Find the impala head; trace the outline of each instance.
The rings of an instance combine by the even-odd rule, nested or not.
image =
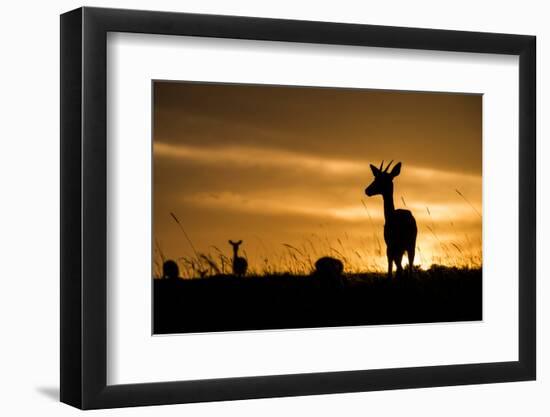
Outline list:
[[[240,240],[237,242],[235,242],[231,240],[228,240],[229,244],[232,245],[234,252],[237,252],[240,245],[241,245],[243,241],[241,240]]]
[[[401,162],[397,163],[389,173],[388,171],[393,161],[388,164],[384,170],[383,168],[383,160],[379,168],[376,167],[371,164],[370,167],[374,176],[374,181],[365,189],[365,193],[367,196],[382,195],[393,192],[393,178],[399,175],[401,167]]]

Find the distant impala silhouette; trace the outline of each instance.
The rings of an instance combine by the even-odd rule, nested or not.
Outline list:
[[[393,169],[388,174],[388,170],[393,162],[392,160],[383,171],[383,160],[379,168],[377,168],[371,164],[370,167],[374,176],[374,180],[365,190],[365,194],[370,197],[376,195],[382,195],[384,204],[384,215],[385,219],[384,232],[384,238],[387,248],[388,274],[388,278],[392,278],[393,263],[396,263],[396,276],[401,276],[402,272],[402,259],[405,251],[407,252],[409,263],[408,272],[409,276],[411,275],[414,261],[417,232],[417,225],[414,217],[409,210],[397,209],[394,208],[393,194],[393,179],[400,174],[401,166],[401,162],[395,165]]]
[[[232,260],[233,274],[241,277],[245,275],[248,267],[248,263],[245,257],[240,257],[238,254],[239,247],[243,241],[241,240],[234,242],[231,239],[227,242],[232,246],[233,250],[233,258]]]

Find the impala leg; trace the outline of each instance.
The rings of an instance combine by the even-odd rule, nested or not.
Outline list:
[[[391,279],[392,277],[393,264],[393,260],[389,250],[387,250],[388,271],[387,275],[388,279]]]
[[[403,253],[399,253],[401,254],[396,255],[395,259],[396,265],[396,277],[401,277],[403,269],[402,268],[402,261]]]
[[[414,260],[415,256],[415,248],[414,246],[407,251],[409,264],[408,271],[409,277],[412,276]]]

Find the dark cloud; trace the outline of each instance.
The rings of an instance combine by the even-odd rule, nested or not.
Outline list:
[[[393,92],[371,90],[264,86],[224,84],[175,83],[155,83],[155,139],[178,145],[182,140],[191,145],[212,146],[233,144],[257,146],[266,145],[311,154],[348,158],[365,163],[385,159],[407,159],[409,164],[462,172],[481,173],[481,96],[475,95]],[[334,147],[335,142],[342,145]]]

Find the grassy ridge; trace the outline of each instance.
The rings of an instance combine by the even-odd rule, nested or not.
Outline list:
[[[154,334],[243,330],[252,330],[341,326],[438,322],[471,321],[482,319],[482,269],[452,268],[434,265],[428,271],[417,270],[412,277],[388,280],[382,273],[364,273],[346,274],[338,284],[324,278],[312,275],[279,274],[241,277],[219,274],[200,279],[154,280]]]
[[[343,262],[348,273],[359,274],[366,271],[371,272],[385,271],[387,264],[384,241],[380,237],[382,225],[375,226],[365,200],[360,200],[368,217],[372,234],[368,234],[357,240],[351,237],[347,232],[336,234],[327,232],[326,224],[320,224],[317,231],[296,238],[292,244],[287,242],[268,243],[258,236],[245,241],[239,255],[246,257],[249,264],[248,275],[267,276],[289,273],[295,275],[307,275],[314,267],[315,261],[321,257],[328,256],[338,258]],[[440,235],[429,208],[425,207],[430,221],[418,222],[419,234],[428,236],[428,240],[436,249],[437,255],[430,255],[430,247],[426,248],[417,240],[415,265],[443,264],[448,267],[467,268],[480,268],[482,264],[481,240],[473,242],[467,233],[459,234],[450,218],[448,222],[456,236],[451,241]],[[187,251],[183,257],[172,254],[173,259],[178,265],[182,277],[190,279],[200,277],[210,277],[230,273],[232,260],[230,253],[225,246],[219,247],[212,245],[198,250],[184,227],[180,218],[170,212],[175,225],[181,232]],[[159,241],[155,239],[153,255],[153,275],[158,278],[162,276],[162,265],[167,258]],[[481,215],[457,188],[456,193],[467,203],[481,220]]]

